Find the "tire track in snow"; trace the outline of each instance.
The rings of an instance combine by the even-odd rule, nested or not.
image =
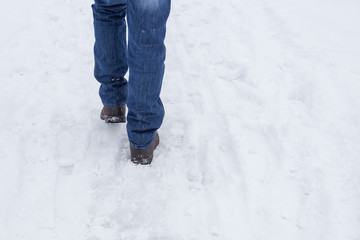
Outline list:
[[[330,172],[333,172],[329,156],[324,157],[323,149],[337,148],[337,143],[330,147],[324,147],[319,143],[330,141],[324,137],[323,125],[319,124],[323,120],[320,115],[324,110],[318,98],[322,93],[321,89],[325,86],[331,86],[334,79],[322,74],[320,69],[325,69],[326,62],[302,46],[296,44],[296,35],[287,28],[286,24],[269,6],[266,1],[256,1],[254,5],[249,4],[244,18],[252,29],[251,34],[253,39],[255,62],[260,66],[265,66],[262,70],[270,75],[262,78],[280,84],[273,84],[261,81],[262,74],[256,74],[258,84],[266,86],[268,92],[279,93],[272,99],[264,99],[266,103],[271,103],[279,109],[272,109],[278,111],[280,116],[290,118],[292,123],[286,123],[282,118],[269,115],[268,122],[274,123],[263,128],[263,138],[267,143],[269,151],[273,152],[272,164],[268,164],[269,173],[279,172],[279,176],[289,183],[288,190],[298,196],[288,199],[287,204],[292,207],[283,208],[282,213],[283,221],[276,220],[276,216],[264,215],[273,219],[271,224],[274,228],[282,229],[283,225],[291,223],[290,229],[298,234],[299,238],[306,237],[310,234],[319,238],[332,238],[328,231],[324,231],[331,223],[334,211],[329,200],[338,198],[332,196],[333,192],[325,189],[333,189],[325,180]],[[297,128],[303,129],[302,133],[294,136],[290,133]],[[265,176],[270,181],[279,182],[273,177]],[[273,59],[268,67],[269,59],[259,58],[264,56]],[[281,92],[275,89],[281,85]],[[298,182],[294,182],[294,177],[298,178]],[[290,182],[286,179],[290,175]],[[267,221],[263,225],[270,225]],[[282,202],[279,196],[277,201]],[[252,204],[251,209],[256,210]],[[239,5],[233,5],[234,9]],[[259,218],[255,222],[260,223]],[[311,190],[311,197],[308,196]]]
[[[215,60],[219,52],[212,53],[214,38],[207,32],[201,29],[217,25],[213,21],[222,20],[216,14],[217,5],[210,2],[203,6],[199,3],[196,3],[203,8],[202,14],[197,13],[195,9],[191,10],[185,2],[178,8],[182,10],[181,17],[182,21],[180,22],[180,18],[175,19],[178,38],[182,39],[181,43],[176,45],[177,50],[176,53],[180,53],[181,59],[186,59],[182,64],[178,63],[185,73],[182,79],[186,79],[187,101],[192,107],[192,125],[195,133],[191,132],[198,140],[193,142],[197,149],[196,158],[198,162],[198,166],[204,177],[204,195],[209,207],[209,217],[211,225],[218,227],[220,236],[225,232],[223,228],[227,225],[231,225],[231,221],[225,220],[225,216],[220,217],[219,204],[223,211],[224,209],[224,202],[233,200],[232,210],[238,214],[232,217],[243,224],[243,226],[248,226],[246,216],[246,204],[246,187],[244,176],[242,173],[240,158],[235,146],[231,143],[235,141],[230,132],[230,128],[227,119],[226,113],[222,112],[222,105],[218,99],[219,91],[215,90],[216,86],[215,84],[218,74],[211,69],[211,65],[221,64],[223,62]],[[231,186],[227,193],[233,194],[230,198],[223,201],[216,199],[220,189],[228,185],[229,182]],[[187,23],[189,27],[188,36],[180,32]],[[205,18],[212,14],[215,15],[213,19]],[[248,227],[244,227],[243,231],[247,232]],[[241,189],[234,192],[230,193],[235,189]],[[191,22],[187,22],[186,19],[191,19]],[[229,209],[224,210],[229,213]],[[227,6],[224,3],[222,7]],[[215,188],[217,193],[213,192]],[[194,23],[202,23],[197,25]],[[240,71],[240,75],[244,74]]]

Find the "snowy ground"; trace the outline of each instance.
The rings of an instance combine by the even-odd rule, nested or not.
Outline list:
[[[0,232],[0,240],[213,240],[265,239],[278,240],[301,239],[360,240],[360,2],[353,0],[336,1],[254,0],[173,0],[167,38],[168,55],[166,64],[167,68],[162,95],[166,109],[166,119],[160,131],[161,142],[151,166],[135,166],[130,162],[125,125],[108,125],[98,119],[101,104],[97,95],[98,84],[93,78],[93,34],[90,1],[52,0],[29,1],[19,0],[2,3],[0,29]]]

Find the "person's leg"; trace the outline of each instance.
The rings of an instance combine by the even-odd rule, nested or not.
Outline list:
[[[129,29],[128,40],[128,59],[129,73],[128,96],[127,107],[128,105],[127,128],[130,144],[133,148],[140,149],[145,149],[154,145],[155,133],[160,127],[162,123],[164,115],[164,107],[159,97],[164,73],[165,47],[164,43],[166,24],[170,11],[170,0],[128,0],[127,13],[128,31]]]
[[[126,44],[126,25],[125,21],[126,11],[126,0],[95,0],[95,4],[92,5],[93,13],[95,37],[94,53],[95,61],[95,66],[94,75],[97,81],[101,83],[99,94],[103,104],[106,107],[116,107],[125,106],[127,99],[127,82],[124,77],[127,71]]]

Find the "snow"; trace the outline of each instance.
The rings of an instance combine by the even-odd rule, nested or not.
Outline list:
[[[360,239],[360,97],[360,37],[359,18],[360,2],[353,0],[338,1],[250,0],[205,1],[195,0],[173,1],[171,15],[168,23],[166,71],[162,93],[167,118],[159,132],[161,141],[151,166],[136,166],[130,162],[125,124],[106,124],[99,119],[101,104],[97,94],[98,84],[93,77],[93,38],[91,2],[42,0],[36,3],[22,0],[4,2],[1,9],[0,68],[0,239],[59,240],[162,240],[315,239]]]

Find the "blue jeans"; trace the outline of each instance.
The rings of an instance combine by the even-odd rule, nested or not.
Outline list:
[[[92,5],[94,22],[95,38],[94,52],[95,62],[94,76],[101,83],[99,94],[104,106],[117,107],[127,104],[128,109],[127,122],[127,130],[130,143],[134,148],[143,149],[149,147],[153,142],[156,130],[160,128],[164,117],[164,108],[160,98],[160,94],[164,72],[164,64],[166,52],[164,41],[167,21],[170,11],[170,0],[95,0],[95,4]],[[128,45],[126,41],[126,27],[125,16],[127,17],[128,31]],[[123,78],[129,68],[129,81]]]

